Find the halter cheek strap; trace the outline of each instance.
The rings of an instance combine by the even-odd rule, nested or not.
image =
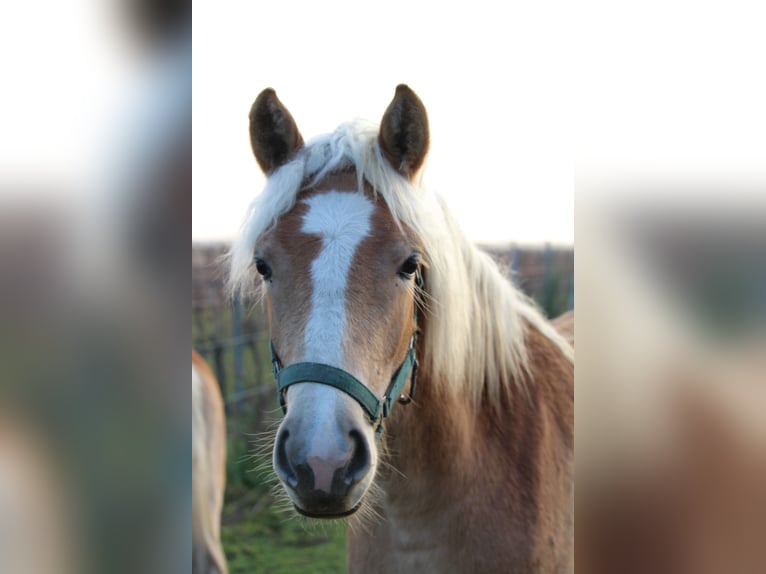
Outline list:
[[[270,345],[273,371],[277,384],[279,402],[284,415],[287,409],[284,397],[285,390],[295,384],[307,382],[318,383],[334,387],[349,395],[363,408],[372,424],[377,425],[376,436],[380,436],[383,431],[383,419],[390,415],[395,400],[402,404],[408,404],[414,397],[417,379],[418,362],[414,352],[418,331],[416,330],[411,337],[408,350],[403,361],[392,377],[382,401],[361,382],[347,371],[325,364],[309,362],[296,363],[283,367],[271,341]],[[408,380],[412,380],[408,397],[401,394]],[[417,287],[422,287],[423,282],[419,270],[416,275]],[[414,319],[417,326],[417,303],[414,307]]]

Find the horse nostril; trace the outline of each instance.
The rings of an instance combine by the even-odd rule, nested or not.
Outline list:
[[[282,480],[294,487],[298,484],[298,479],[287,454],[287,441],[289,437],[289,431],[285,428],[277,437],[275,452],[275,469]]]
[[[347,467],[345,475],[345,482],[349,485],[362,479],[368,471],[370,466],[370,453],[366,442],[362,434],[356,430],[353,430],[348,433],[353,443],[352,447],[353,451],[352,457]]]
[[[309,464],[296,464],[295,471],[298,478],[294,487],[302,491],[307,492],[311,491],[315,489],[315,478],[313,470]]]

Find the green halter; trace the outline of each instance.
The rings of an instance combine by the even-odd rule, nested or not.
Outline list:
[[[294,363],[283,368],[272,342],[270,343],[273,371],[277,384],[279,402],[284,415],[287,409],[284,397],[285,390],[292,385],[307,382],[319,383],[337,388],[350,396],[363,408],[372,424],[377,424],[376,437],[383,433],[383,419],[390,415],[395,400],[402,404],[407,404],[413,400],[417,379],[418,361],[415,355],[415,348],[418,332],[417,327],[410,340],[408,351],[403,361],[392,377],[382,401],[353,375],[339,368],[324,364],[311,362]],[[408,379],[412,379],[409,396],[401,395]],[[419,288],[424,284],[419,270],[416,274],[416,283]],[[417,326],[417,302],[414,306],[414,319]]]

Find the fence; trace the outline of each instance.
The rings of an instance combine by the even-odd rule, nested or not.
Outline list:
[[[226,246],[221,244],[192,246],[192,341],[194,348],[204,356],[217,374],[228,410],[236,409],[245,400],[257,411],[271,410],[275,403],[271,370],[267,319],[261,309],[250,302],[230,302],[225,294],[224,281],[225,271],[221,262]],[[503,266],[511,270],[514,282],[524,291],[536,300],[550,318],[573,307],[574,278],[574,253],[572,248],[554,248],[549,245],[535,248],[512,245],[506,249],[484,248]]]

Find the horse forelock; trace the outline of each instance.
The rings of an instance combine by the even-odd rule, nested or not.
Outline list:
[[[439,196],[422,186],[419,180],[410,182],[391,167],[379,149],[376,124],[354,121],[340,126],[335,132],[314,138],[290,161],[271,174],[262,193],[253,200],[239,235],[229,254],[230,271],[229,284],[233,294],[246,294],[259,286],[253,263],[253,254],[260,238],[294,207],[300,193],[317,185],[330,174],[345,170],[356,174],[357,191],[382,198],[396,224],[408,230],[423,247],[426,284],[418,298],[427,326],[423,338],[421,365],[433,379],[478,402],[485,396],[494,401],[499,393],[523,387],[529,368],[526,330],[535,328],[554,344],[568,361],[573,361],[573,349],[546,321],[533,302],[512,285],[490,258],[466,239]]]

